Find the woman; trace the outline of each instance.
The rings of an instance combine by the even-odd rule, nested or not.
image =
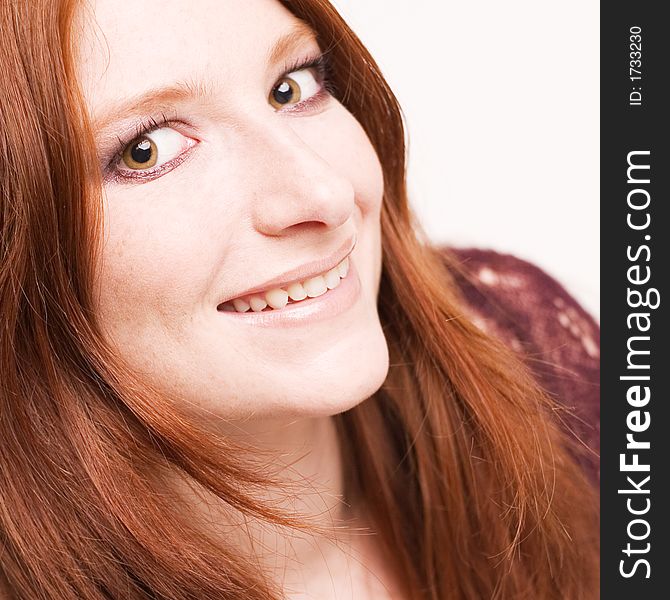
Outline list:
[[[556,405],[513,348],[479,328],[462,297],[468,275],[459,258],[422,242],[408,208],[404,180],[404,139],[399,107],[370,56],[328,3],[322,0],[164,2],[157,13],[151,3],[41,1],[2,3],[2,203],[0,460],[1,587],[6,598],[223,598],[577,599],[597,597],[597,496],[582,466],[578,442],[560,426]]]

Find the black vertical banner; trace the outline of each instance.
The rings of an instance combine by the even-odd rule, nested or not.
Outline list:
[[[607,600],[620,598],[651,599],[670,598],[670,532],[667,525],[670,508],[670,420],[669,416],[670,332],[667,321],[670,244],[666,206],[670,201],[670,93],[670,37],[667,20],[660,15],[665,3],[638,0],[626,3],[617,1],[601,3],[601,342],[601,502],[602,512],[601,597]]]

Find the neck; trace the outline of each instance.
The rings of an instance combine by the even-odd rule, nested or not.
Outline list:
[[[345,503],[343,468],[338,438],[333,418],[321,417],[281,422],[248,422],[231,435],[255,447],[264,457],[269,450],[274,458],[273,471],[290,490],[289,495],[272,489],[255,499],[281,509],[321,528],[329,529],[333,533],[310,533],[269,524],[235,511],[213,496],[195,495],[182,486],[181,493],[188,494],[188,505],[205,519],[208,530],[223,537],[226,545],[254,562],[284,589],[320,589],[320,597],[326,597],[323,583],[332,586],[339,576],[351,579],[352,569],[360,570],[360,549],[368,543],[369,532],[359,512]]]

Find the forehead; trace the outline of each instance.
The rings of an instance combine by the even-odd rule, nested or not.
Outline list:
[[[256,68],[259,76],[266,63],[268,51],[276,39],[296,25],[299,21],[276,0],[163,0],[159,2],[119,2],[115,0],[92,0],[83,6],[80,31],[78,71],[87,102],[91,108],[119,99],[136,95],[139,91],[166,86],[177,80],[188,80],[200,74],[214,75],[233,84],[250,75],[246,69]]]

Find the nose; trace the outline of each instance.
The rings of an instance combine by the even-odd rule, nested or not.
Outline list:
[[[316,143],[314,134],[300,136],[290,124],[274,122],[271,126],[266,123],[257,136],[252,136],[255,149],[250,153],[253,158],[255,177],[251,214],[252,221],[256,230],[266,235],[279,236],[291,231],[308,227],[331,229],[337,228],[348,220],[355,208],[355,193],[352,183],[329,164],[318,151],[319,147],[330,153],[337,150],[326,147],[327,141],[322,138]]]

